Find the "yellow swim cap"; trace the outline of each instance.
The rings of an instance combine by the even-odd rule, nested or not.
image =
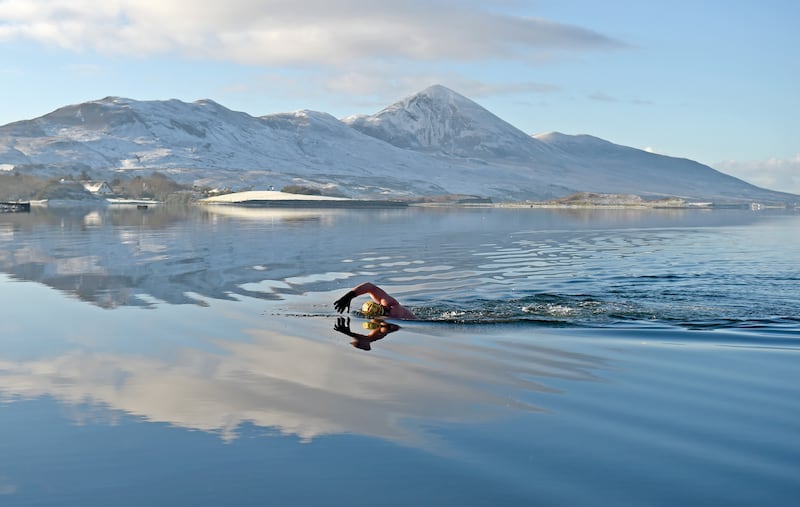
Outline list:
[[[378,303],[374,301],[366,301],[362,306],[361,310],[364,315],[368,317],[375,317],[384,315],[385,311],[384,307]]]

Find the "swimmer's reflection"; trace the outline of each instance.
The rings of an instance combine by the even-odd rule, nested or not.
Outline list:
[[[351,344],[355,347],[368,351],[371,350],[371,343],[381,339],[390,333],[399,330],[400,326],[378,319],[374,319],[363,323],[361,326],[370,331],[366,334],[358,333],[350,330],[350,317],[339,317],[334,327],[335,330],[353,338]]]

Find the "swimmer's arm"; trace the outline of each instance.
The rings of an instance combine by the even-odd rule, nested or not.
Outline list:
[[[391,307],[399,304],[399,302],[379,287],[369,282],[366,282],[359,285],[352,290],[357,295],[369,294],[373,300],[386,307]]]

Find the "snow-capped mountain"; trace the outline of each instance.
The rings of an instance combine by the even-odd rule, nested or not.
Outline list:
[[[499,159],[510,161],[528,162],[533,158],[539,158],[541,162],[553,163],[553,153],[546,145],[506,122],[467,98],[440,85],[434,85],[417,94],[398,102],[371,116],[360,115],[344,118],[344,122],[359,131],[400,148],[459,157],[469,157]]]
[[[0,170],[12,170],[43,176],[88,173],[93,179],[108,179],[160,171],[183,183],[239,188],[263,188],[298,183],[326,188],[344,195],[370,198],[452,194],[466,194],[493,198],[497,201],[556,198],[580,191],[679,197],[721,201],[754,200],[783,202],[797,197],[761,189],[690,160],[662,156],[614,144],[589,136],[571,136],[557,133],[529,136],[469,99],[438,84],[398,102],[371,116],[353,116],[339,120],[325,113],[307,110],[256,117],[226,108],[208,99],[190,103],[178,101],[141,101],[115,97],[64,107],[37,119],[16,122],[0,127]]]

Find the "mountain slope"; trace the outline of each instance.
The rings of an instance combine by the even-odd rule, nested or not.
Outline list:
[[[627,193],[642,195],[670,195],[692,198],[700,198],[704,195],[717,200],[736,200],[746,195],[748,199],[791,200],[793,196],[760,188],[689,159],[670,157],[616,144],[590,135],[568,135],[556,132],[532,136],[538,140],[563,152],[578,165],[586,166],[594,175],[602,175],[602,180],[594,182],[592,186],[596,192],[613,193],[620,188],[625,188]],[[659,192],[653,189],[669,190]]]
[[[570,136],[554,133],[535,136],[527,135],[470,100],[442,86],[434,86],[394,104],[372,116],[357,116],[339,120],[325,113],[307,110],[256,117],[230,110],[208,99],[188,104],[177,100],[141,101],[115,97],[65,107],[36,119],[17,122],[0,127],[0,170],[14,170],[44,177],[86,173],[95,179],[110,179],[160,171],[183,183],[230,187],[234,189],[280,187],[290,184],[312,185],[340,195],[370,198],[408,197],[443,194],[466,194],[490,197],[496,201],[550,199],[581,191],[679,197],[720,201],[758,200],[781,202],[797,197],[758,188],[690,160],[667,157],[613,144],[590,136]]]

